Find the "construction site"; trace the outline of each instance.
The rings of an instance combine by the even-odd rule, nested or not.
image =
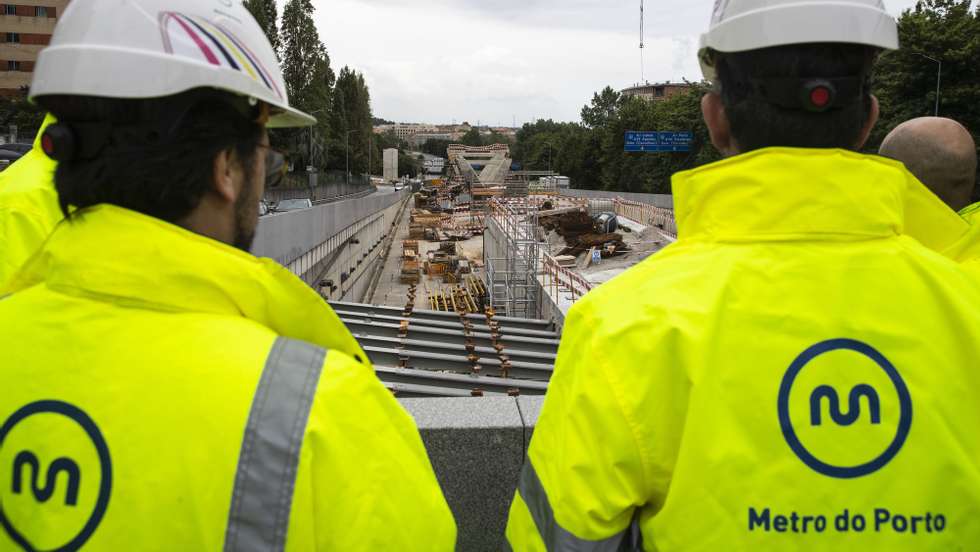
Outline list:
[[[553,370],[560,332],[569,308],[585,294],[676,240],[673,212],[664,196],[631,197],[576,197],[573,190],[560,189],[548,172],[512,171],[509,145],[470,147],[453,144],[448,149],[448,176],[429,181],[407,199],[392,223],[379,276],[360,304],[333,300],[331,304],[367,352],[382,379],[398,397],[543,395]]]

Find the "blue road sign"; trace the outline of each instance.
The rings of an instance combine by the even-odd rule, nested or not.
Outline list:
[[[680,132],[660,131],[627,131],[625,135],[625,152],[689,152],[693,137],[693,133],[689,131]]]

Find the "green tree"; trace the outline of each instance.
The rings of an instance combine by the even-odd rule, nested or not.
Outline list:
[[[36,132],[40,127],[45,116],[45,111],[36,105],[32,104],[23,98],[12,97],[10,98],[0,98],[0,130],[6,133],[10,125],[16,125],[18,128],[18,134],[25,136]]]
[[[866,149],[870,152],[876,152],[885,135],[897,125],[911,118],[934,115],[936,103],[936,85],[938,65],[922,56],[928,56],[942,62],[939,115],[957,120],[970,130],[976,141],[980,144],[980,66],[980,8],[971,10],[971,0],[920,0],[914,8],[905,11],[898,20],[901,49],[883,54],[876,69],[875,91],[881,103],[881,119],[874,131]]]
[[[291,105],[317,117],[318,123],[312,131],[314,138],[333,135],[328,123],[332,89],[335,79],[326,48],[320,40],[313,19],[314,8],[310,0],[288,0],[283,13],[281,36],[283,48],[282,70]],[[311,163],[309,149],[309,130],[282,130],[273,135],[277,145],[288,148],[296,159],[300,160],[299,167]],[[315,146],[314,154],[320,167],[325,165],[326,155],[318,154]],[[320,144],[322,140],[313,139],[314,144]]]
[[[345,66],[339,71],[334,90],[330,121],[332,136],[330,148],[329,164],[330,168],[345,169],[349,163],[350,172],[357,174],[368,172],[369,156],[373,165],[373,155],[369,155],[369,150],[372,140],[372,123],[373,119],[370,102],[370,93],[362,75],[356,71]]]
[[[260,27],[264,32],[278,57],[281,47],[281,43],[278,28],[278,12],[275,0],[245,0],[244,5],[257,21]]]
[[[460,143],[469,146],[481,146],[485,145],[483,141],[482,137],[478,129],[474,127],[469,131],[461,138]]]
[[[594,94],[591,104],[584,106],[581,112],[581,117],[584,125],[590,128],[600,128],[606,126],[616,114],[624,101],[624,97],[618,92],[608,86],[601,91]]]
[[[423,144],[421,148],[422,152],[441,157],[446,158],[448,147],[452,142],[450,140],[434,139],[430,139]]]
[[[652,193],[670,193],[670,178],[675,172],[717,160],[721,157],[712,146],[700,110],[700,98],[709,90],[705,83],[694,83],[689,93],[672,96],[662,101],[652,102],[637,98],[624,97],[609,86],[593,95],[591,103],[582,108],[582,123],[559,123],[549,120],[541,120],[525,126],[517,132],[517,142],[512,149],[513,157],[527,168],[538,170],[551,169],[571,178],[573,186],[579,188]],[[694,135],[691,151],[686,153],[628,153],[624,151],[625,133],[630,130],[671,131],[692,131]]]

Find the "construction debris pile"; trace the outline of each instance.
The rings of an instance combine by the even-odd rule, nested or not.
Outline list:
[[[443,241],[443,237],[440,233],[442,226],[451,220],[451,215],[441,213],[423,209],[413,209],[410,217],[409,236],[412,239],[422,239],[430,241]]]
[[[478,235],[482,235],[485,229],[484,217],[471,211],[470,204],[463,204],[455,208],[443,209],[413,209],[410,217],[409,235],[410,239],[417,239],[435,242],[456,241],[464,241]]]
[[[572,266],[576,264],[578,256],[584,253],[588,254],[587,259],[591,259],[597,250],[603,258],[618,257],[632,250],[623,240],[623,234],[609,231],[616,229],[614,215],[611,223],[607,216],[595,218],[590,215],[586,207],[576,206],[537,212],[539,225],[547,231],[556,233],[564,240],[565,246],[555,258],[561,264]]]

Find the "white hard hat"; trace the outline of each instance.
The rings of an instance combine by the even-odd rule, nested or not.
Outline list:
[[[77,95],[116,98],[148,99],[176,95],[193,89],[212,88],[261,101],[271,106],[268,127],[310,126],[316,122],[313,117],[289,106],[286,88],[276,55],[264,33],[240,0],[72,0],[56,26],[50,45],[39,54],[30,93],[32,99],[48,95]]]
[[[736,52],[803,43],[846,43],[866,45],[883,49],[898,49],[897,21],[885,10],[882,0],[716,0],[709,30],[700,39],[699,56],[703,73],[707,80],[716,79],[715,69],[709,51]]]

